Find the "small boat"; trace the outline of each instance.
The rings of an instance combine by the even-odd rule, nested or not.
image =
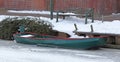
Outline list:
[[[32,44],[37,45],[48,46],[52,46],[66,48],[81,49],[86,49],[100,47],[105,45],[106,43],[106,39],[107,41],[106,37],[102,37],[88,38],[61,38],[53,36],[47,35],[40,35],[33,33],[17,33],[13,35],[14,39],[17,43]]]

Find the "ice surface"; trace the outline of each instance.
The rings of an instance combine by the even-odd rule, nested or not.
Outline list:
[[[42,47],[38,47],[34,45],[30,45],[15,43],[11,41],[0,40],[0,62],[118,62],[120,61],[119,57],[120,59],[120,50],[112,49],[108,49],[102,48],[99,50],[78,50],[70,49],[54,48]]]

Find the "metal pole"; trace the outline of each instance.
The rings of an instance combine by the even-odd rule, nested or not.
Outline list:
[[[53,6],[54,8],[54,4],[53,0],[50,0],[50,17],[52,21],[53,17],[53,13],[54,9]]]

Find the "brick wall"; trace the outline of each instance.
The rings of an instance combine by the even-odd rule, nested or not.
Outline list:
[[[36,10],[46,10],[47,9],[47,5],[46,0],[32,0],[32,8]]]
[[[19,9],[17,10],[24,9],[32,9],[32,3],[31,5],[32,1],[33,0],[4,0],[5,2],[4,6],[6,7],[4,8],[11,9]]]
[[[0,8],[3,8],[4,6],[4,0],[0,0]]]
[[[118,3],[117,8],[119,9],[117,9],[120,14],[120,0],[117,0],[117,5]]]
[[[46,9],[46,5],[45,0],[3,0],[5,1],[4,6],[5,8],[10,9],[23,10],[45,10]]]
[[[94,8],[96,13],[104,14],[108,14],[113,12],[117,9],[113,8],[118,4],[115,4],[116,0],[55,0],[55,4],[54,9],[57,10],[65,10],[71,8]]]
[[[54,2],[54,7],[55,11],[60,10],[64,10],[69,9],[73,8],[71,9],[78,8],[94,8],[96,13],[103,14],[109,14],[115,12],[120,12],[120,0],[53,0]],[[49,10],[50,8],[50,0],[0,0],[0,8],[3,7],[7,9],[11,9],[22,10]]]

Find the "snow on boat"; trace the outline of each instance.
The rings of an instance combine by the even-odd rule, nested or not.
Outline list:
[[[106,43],[106,39],[107,41],[106,37],[102,37],[88,38],[59,38],[54,36],[44,35],[40,35],[33,33],[17,33],[13,35],[13,36],[17,43],[31,44],[40,45],[46,46],[44,45],[51,46],[55,46],[65,48],[81,49],[86,49],[98,47],[104,46]]]

